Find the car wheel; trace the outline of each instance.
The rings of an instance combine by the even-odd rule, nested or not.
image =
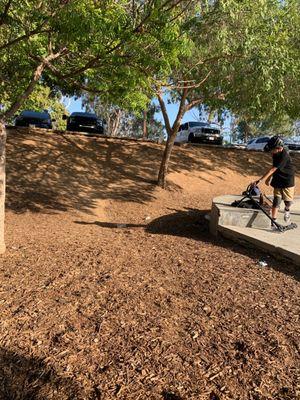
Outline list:
[[[192,133],[190,133],[188,137],[188,142],[193,143],[194,143],[194,134]]]
[[[69,131],[75,131],[75,129],[71,126],[67,125],[66,130]]]

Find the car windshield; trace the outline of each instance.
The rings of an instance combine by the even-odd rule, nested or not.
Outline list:
[[[23,117],[28,118],[45,119],[50,119],[50,115],[48,113],[44,112],[39,112],[27,110],[23,111],[22,111],[20,115]]]
[[[202,131],[208,133],[219,133],[220,131],[220,129],[219,128],[215,126],[210,124],[211,123],[199,122],[189,122],[189,128],[202,128]]]
[[[71,115],[72,119],[73,117],[82,118],[93,119],[97,119],[97,115],[92,113],[88,113],[74,112],[76,113],[72,113]]]
[[[190,122],[189,125],[191,127],[200,127],[204,126],[204,124],[199,122]]]
[[[256,140],[256,143],[264,143],[268,142],[269,138],[270,137],[262,137],[264,138],[260,138]]]

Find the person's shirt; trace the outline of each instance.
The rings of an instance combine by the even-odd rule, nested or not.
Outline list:
[[[275,154],[273,154],[273,167],[276,167],[277,169],[272,177],[271,186],[275,188],[284,188],[293,187],[295,184],[295,170],[290,156],[287,150],[283,149],[282,151]]]

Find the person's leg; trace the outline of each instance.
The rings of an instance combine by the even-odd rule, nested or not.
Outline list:
[[[274,204],[273,202],[272,213],[272,217],[273,219],[277,219],[279,207],[281,202],[281,198],[277,197],[276,200],[278,201],[278,205],[274,205]]]
[[[274,188],[274,193],[272,209],[272,217],[275,221],[277,219],[278,211],[280,207],[282,195],[281,190],[277,188]]]
[[[290,209],[293,203],[294,191],[294,187],[290,187],[292,188],[286,188],[282,190],[283,194],[283,198],[285,205],[284,214],[284,218],[285,222],[288,222],[290,219]]]

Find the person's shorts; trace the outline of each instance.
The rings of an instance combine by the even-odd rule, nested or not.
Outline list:
[[[286,188],[274,188],[274,198],[277,197],[283,198],[281,199],[284,201],[293,201],[295,189],[295,187],[290,187]]]

